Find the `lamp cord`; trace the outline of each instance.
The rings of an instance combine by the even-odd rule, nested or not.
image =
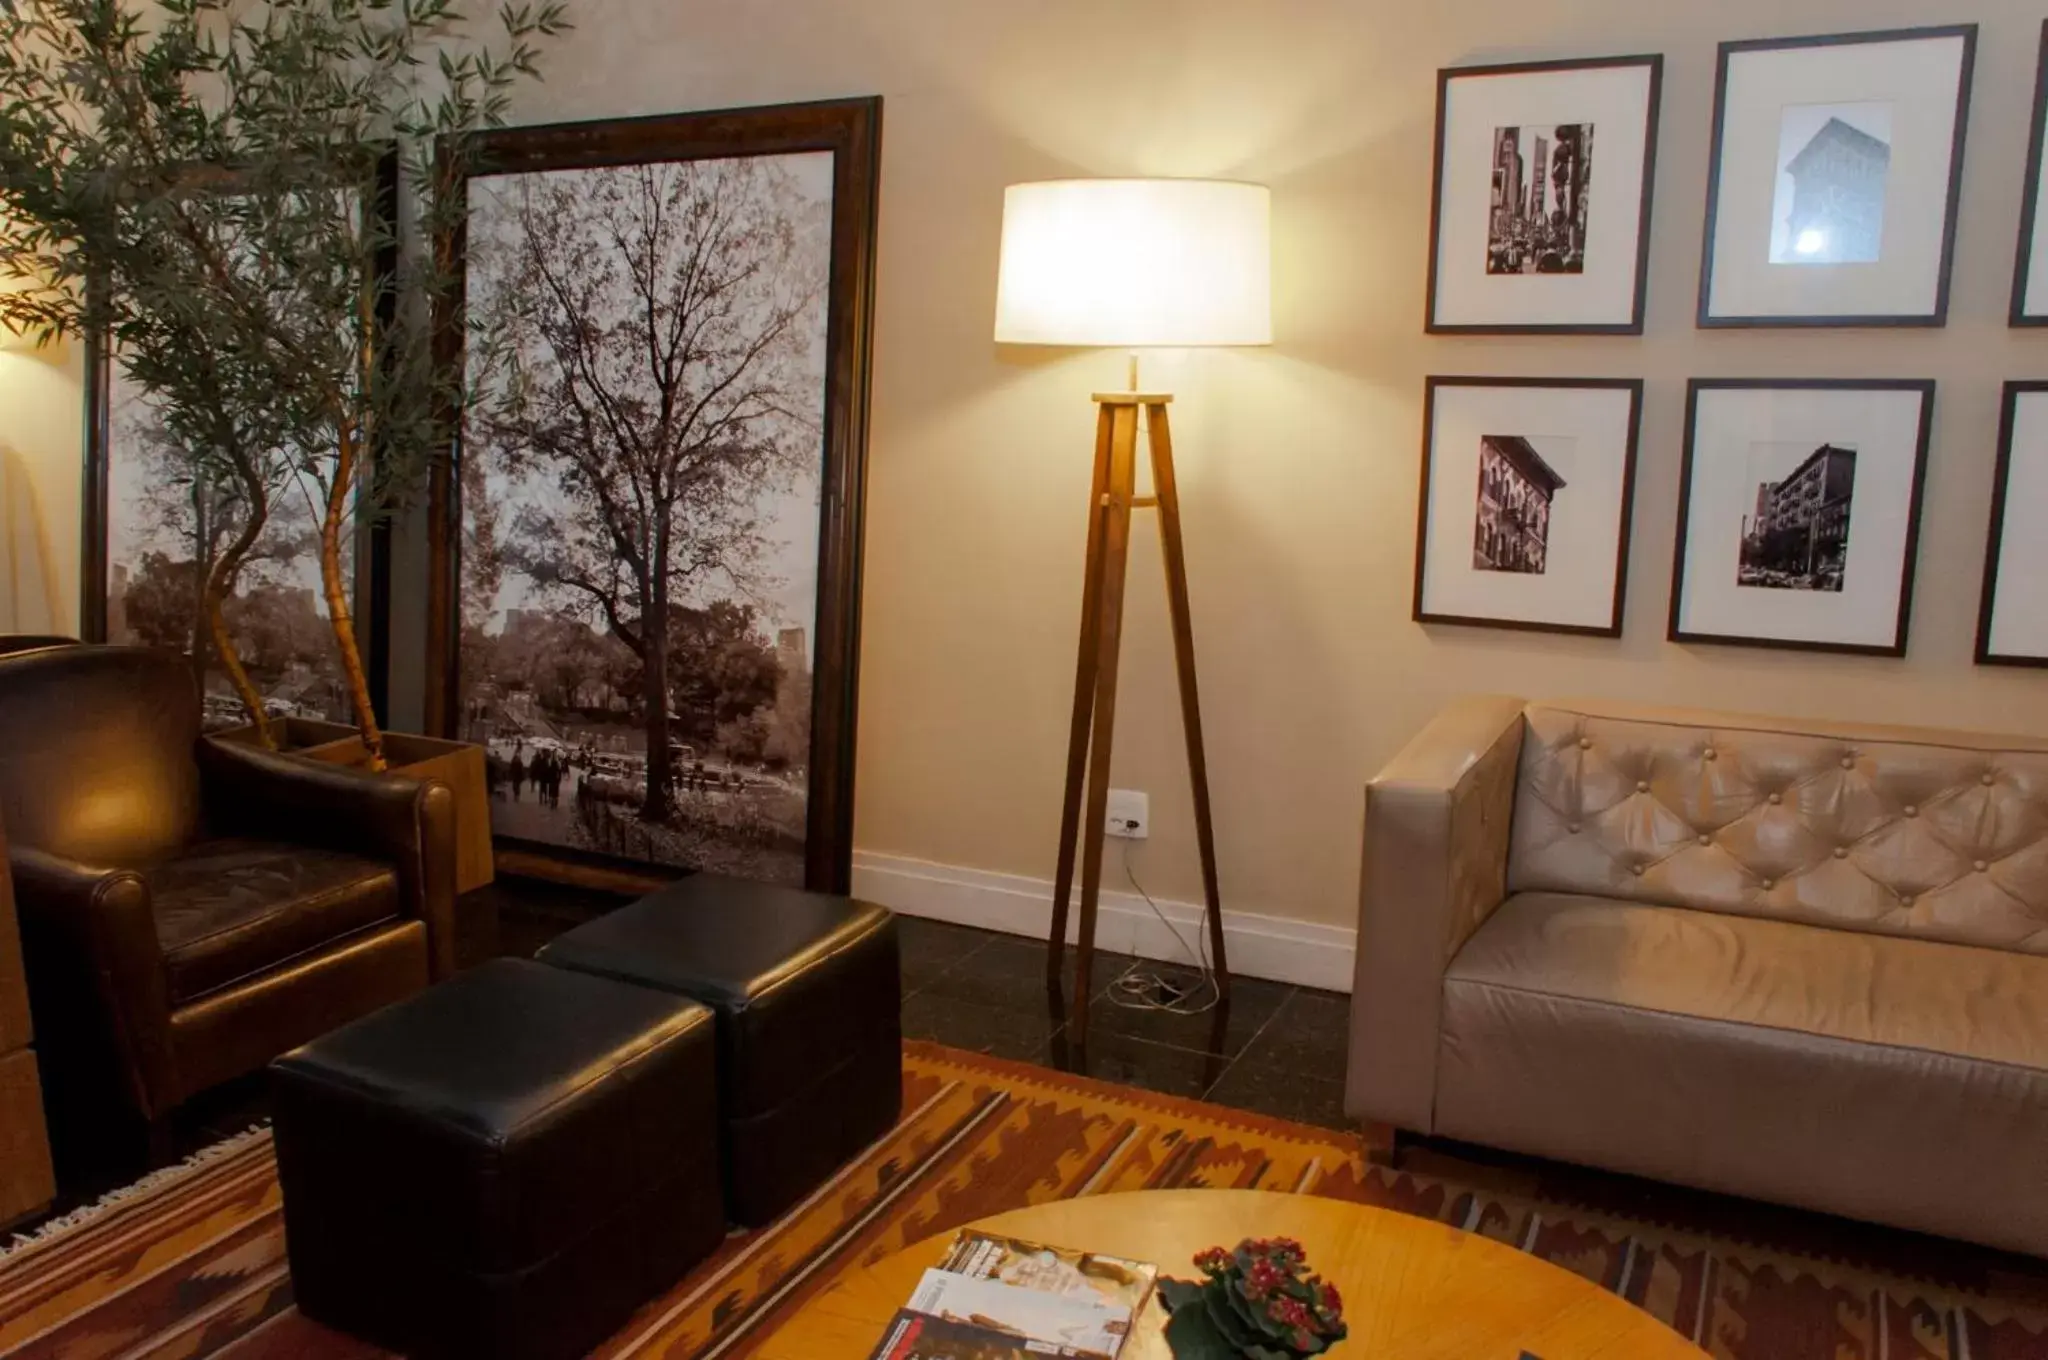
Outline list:
[[[1137,879],[1131,860],[1131,841],[1125,840],[1122,849],[1122,866],[1129,882],[1199,971],[1199,980],[1191,986],[1168,979],[1158,971],[1145,967],[1148,961],[1136,958],[1110,983],[1104,997],[1119,1008],[1184,1015],[1200,1015],[1215,1009],[1222,997],[1208,957],[1205,937],[1198,930],[1196,946],[1191,947],[1179,929],[1173,924]]]

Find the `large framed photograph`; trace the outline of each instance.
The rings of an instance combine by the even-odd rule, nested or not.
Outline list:
[[[2027,167],[2009,320],[2013,327],[2048,327],[2048,229],[2048,205],[2042,204],[2044,143],[2048,143],[2048,21],[2044,21],[2038,50],[2035,88],[2032,106]]]
[[[2005,384],[1997,464],[1981,595],[1975,659],[1981,664],[2048,667],[2048,594],[2039,585],[2048,578],[2048,538],[2033,529],[2030,510],[2048,504],[2048,381],[2016,381]]]
[[[1416,621],[1617,637],[1622,630],[1634,472],[1643,388],[1641,380],[1429,377],[1426,392],[1413,616]]]
[[[858,591],[881,102],[877,98],[491,131],[469,149],[461,315],[446,332],[463,343],[469,399],[457,453],[433,487],[436,666],[428,681],[438,731],[487,746],[495,835],[566,866],[593,859],[700,869],[842,893],[850,884]]]
[[[1720,50],[1698,317],[1699,326],[1941,326],[1946,320],[1977,29],[1968,25],[1725,43]]]
[[[1439,71],[1427,319],[1429,333],[1640,334],[1643,324],[1651,205],[1663,58],[1650,55],[1446,69]]]
[[[1901,656],[1906,651],[1922,490],[1931,429],[1935,383],[1915,380],[1773,380],[1711,379],[1689,384],[1669,631],[1674,642],[1721,642],[1816,651]]]
[[[81,544],[80,634],[86,641],[161,648],[188,658],[208,732],[238,727],[250,721],[213,635],[204,593],[217,577],[227,640],[271,719],[306,718],[353,725],[355,716],[333,635],[320,564],[320,524],[326,489],[290,448],[231,451],[194,445],[146,388],[132,377],[107,336],[90,333],[85,340],[85,466]],[[362,646],[372,702],[382,710],[388,674],[389,616],[389,525],[357,518],[352,499],[339,544],[343,581]],[[375,255],[374,276],[363,280],[364,296],[379,324],[389,324],[395,262],[391,255],[399,170],[396,153],[387,151],[368,161],[361,179],[344,190],[349,212],[361,214],[362,244]],[[255,265],[244,281],[252,290],[275,285],[268,266]],[[201,230],[227,231],[232,218],[220,218]],[[240,541],[254,518],[253,536]]]

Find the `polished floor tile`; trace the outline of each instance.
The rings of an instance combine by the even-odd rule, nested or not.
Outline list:
[[[1229,1063],[1219,1055],[1147,1042],[1116,1032],[1091,1032],[1085,1046],[1075,1046],[1065,1032],[1056,1037],[1051,1047],[1052,1065],[1073,1074],[1177,1096],[1200,1098],[1222,1075]]]
[[[1042,941],[1007,935],[993,935],[985,946],[969,953],[922,986],[922,994],[1017,1011],[1042,1012],[1047,1008],[1046,947]]]
[[[1234,1061],[1220,1079],[1206,1093],[1205,1098],[1215,1103],[1333,1129],[1345,1129],[1351,1126],[1342,1108],[1343,1086],[1341,1081],[1309,1075],[1259,1062],[1249,1054]]]
[[[1060,1028],[1059,1019],[1049,1016],[1043,1008],[1033,1011],[988,1006],[922,991],[905,999],[901,1010],[904,1037],[927,1040],[974,1052],[1023,1061],[1046,1063],[1052,1038]]]
[[[1242,1052],[1273,1018],[1294,990],[1291,986],[1253,978],[1233,978],[1229,1002],[1198,1013],[1126,1006],[1113,998],[1129,994],[1117,985],[1117,974],[1101,977],[1101,982],[1089,1019],[1092,1032],[1112,1033],[1147,1042],[1233,1057]],[[1166,981],[1186,999],[1177,1005],[1204,1004],[1215,992],[1194,970],[1167,964],[1139,962],[1136,971]]]
[[[1241,1059],[1314,1077],[1341,1080],[1346,1071],[1349,1037],[1350,998],[1344,994],[1298,989],[1283,1002],[1270,1021],[1241,1055]]]
[[[898,916],[897,923],[903,987],[905,995],[914,994],[971,954],[985,947],[993,938],[988,932],[919,918]]]

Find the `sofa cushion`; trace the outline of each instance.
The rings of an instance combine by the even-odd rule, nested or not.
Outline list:
[[[1459,952],[1446,973],[1434,1130],[1448,1136],[2048,1254],[2048,1181],[2040,1176],[2040,1150],[2048,1136],[2048,958],[1557,893],[1511,896]]]
[[[371,926],[396,918],[401,910],[396,875],[389,865],[347,854],[304,846],[235,839],[196,842],[182,853],[145,871],[174,1004],[186,1002]]]
[[[2048,955],[2048,743],[2033,739],[1621,707],[1532,705],[1527,711],[1508,869],[1509,891],[1575,892]]]

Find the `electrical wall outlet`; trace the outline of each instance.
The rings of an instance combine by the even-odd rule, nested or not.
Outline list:
[[[1108,836],[1130,839],[1146,839],[1149,835],[1149,797],[1144,791],[1112,789],[1108,793],[1105,831]]]

